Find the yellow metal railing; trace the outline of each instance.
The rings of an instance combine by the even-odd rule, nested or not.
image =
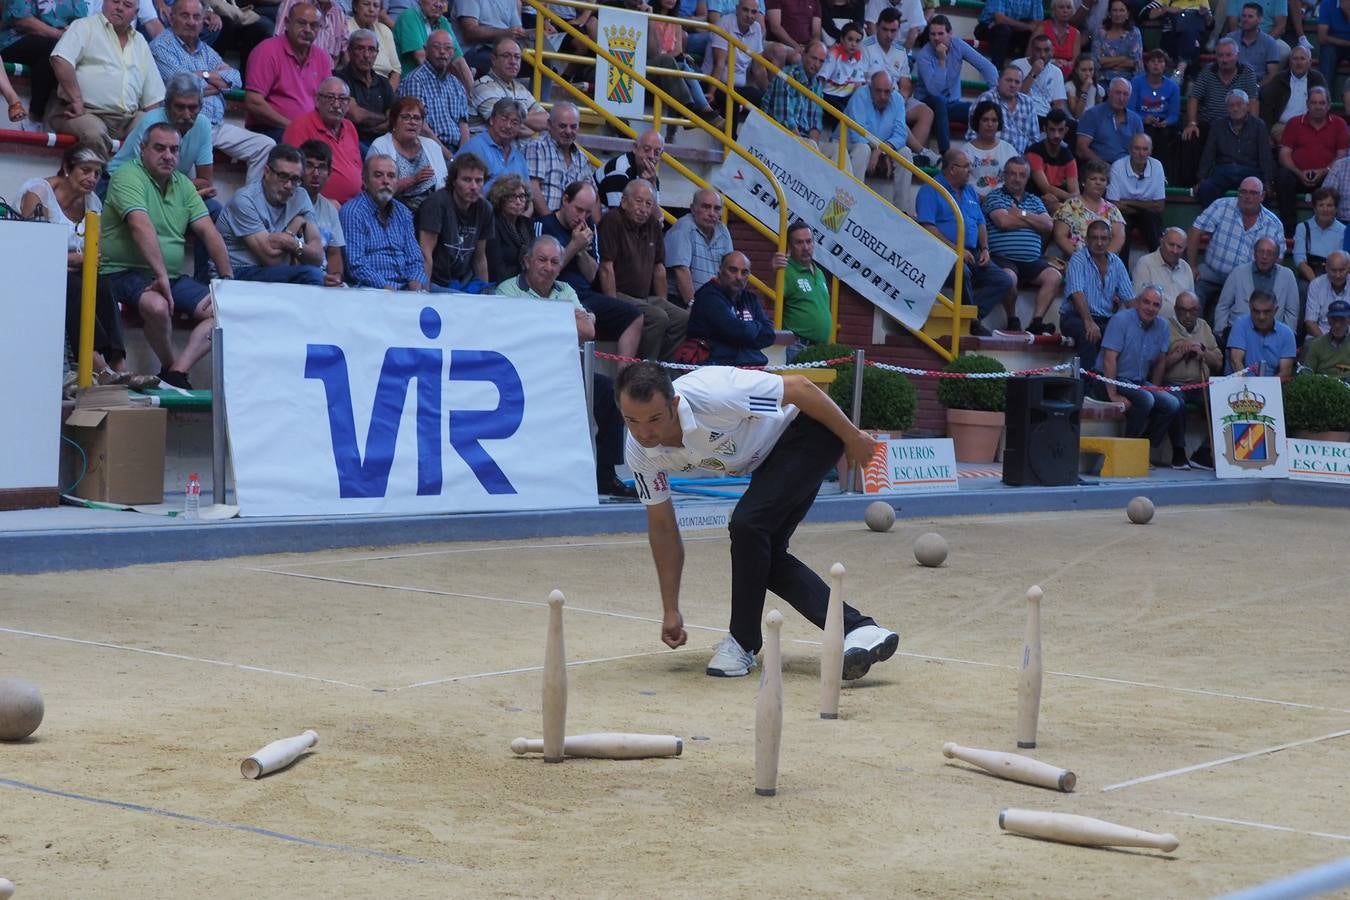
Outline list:
[[[701,29],[721,36],[727,43],[726,76],[721,78],[711,75],[661,67],[647,67],[648,75],[694,80],[715,85],[725,97],[725,123],[722,129],[713,129],[672,98],[547,7],[543,0],[525,0],[535,11],[535,49],[526,51],[533,63],[535,97],[540,96],[545,70],[550,80],[623,133],[634,134],[632,128],[609,113],[547,66],[539,65],[543,59],[593,66],[594,59],[537,48],[545,46],[545,21],[574,38],[612,66],[636,78],[653,95],[653,114],[641,118],[659,128],[662,123],[662,102],[683,113],[679,120],[667,117],[667,123],[692,124],[717,137],[723,145],[770,174],[729,139],[738,103],[751,106],[735,89],[736,52],[747,53],[771,75],[782,78],[822,109],[824,123],[832,118],[839,122],[838,158],[831,161],[845,175],[855,182],[848,161],[849,133],[867,134],[863,127],[721,27],[697,20],[643,13],[647,20],[673,23],[687,29]],[[955,218],[957,263],[951,299],[940,293],[936,302],[947,309],[951,323],[950,349],[922,330],[914,330],[915,337],[948,360],[959,353],[960,317],[958,311],[963,294],[965,222],[957,203],[944,187],[884,142],[881,147],[895,164],[906,167],[914,177],[934,188],[952,210]],[[755,218],[728,200],[728,207],[736,207],[737,215],[783,250],[782,231],[776,237]],[[836,333],[838,326],[838,277],[831,275],[831,313]],[[696,185],[707,187],[706,182],[666,153],[674,168]],[[597,5],[580,0],[553,0],[552,4],[599,12]],[[775,298],[775,325],[781,325],[781,293],[782,273],[780,269],[773,294]],[[798,139],[777,122],[773,122],[787,139]],[[780,215],[783,219],[782,195],[779,189]],[[663,211],[666,220],[674,217]]]
[[[90,387],[92,383],[94,340],[95,306],[99,257],[100,229],[100,214],[89,210],[85,216],[85,232],[82,262],[80,337],[77,353],[78,362],[77,385],[81,389]]]
[[[544,21],[551,21],[555,27],[587,46],[612,66],[631,76],[654,97],[654,117],[659,128],[661,102],[671,106],[691,123],[698,118],[685,106],[659,89],[647,76],[637,72],[538,0],[526,0],[536,11],[535,49],[524,51],[530,56],[534,75],[534,95],[540,96],[544,74],[582,105],[592,110],[612,127],[631,137],[636,137],[636,132],[628,122],[613,115],[543,62],[552,59],[562,59],[593,64],[593,60],[537,49],[544,45]],[[725,150],[740,156],[767,178],[774,188],[778,206],[779,224],[776,234],[728,198],[726,205],[734,209],[741,218],[773,244],[778,253],[786,250],[787,204],[781,185],[771,171],[758,159],[735,143],[727,132],[704,127],[706,131],[719,141]],[[752,275],[751,282],[774,299],[774,328],[782,328],[784,269],[775,271],[772,287]],[[670,154],[663,152],[663,158],[674,170],[701,187],[710,187],[709,183]],[[595,5],[563,0],[558,1],[567,5],[596,9]],[[674,219],[663,207],[662,214],[667,219]],[[683,75],[690,73],[661,70]]]

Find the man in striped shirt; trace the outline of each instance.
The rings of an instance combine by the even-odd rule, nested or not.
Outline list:
[[[1027,328],[1033,334],[1054,333],[1054,326],[1043,323],[1044,316],[1057,295],[1062,281],[1061,273],[1043,257],[1043,243],[1053,230],[1053,221],[1041,199],[1025,190],[1030,174],[1030,165],[1024,157],[1014,157],[1004,165],[1002,186],[995,189],[984,199],[983,208],[987,220],[988,242],[992,263],[1005,270],[1014,283],[1004,300],[1008,331],[1020,331],[1022,326],[1015,309],[1018,285],[1037,288],[1033,316]]]
[[[358,286],[388,290],[422,291],[428,283],[423,254],[415,233],[412,215],[406,206],[394,200],[394,188],[399,178],[395,159],[383,154],[373,154],[365,160],[363,172],[363,191],[342,206],[339,217],[346,240],[345,267],[350,282]]]

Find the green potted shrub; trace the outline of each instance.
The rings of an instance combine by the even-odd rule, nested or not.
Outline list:
[[[1286,429],[1291,436],[1314,440],[1350,442],[1350,389],[1330,376],[1303,373],[1289,381],[1283,388],[1283,398]]]
[[[912,426],[917,410],[917,391],[911,381],[901,373],[864,366],[860,427],[879,440],[900,439],[905,430]],[[851,414],[855,367],[851,360],[855,349],[841,344],[814,345],[799,354],[795,361],[800,363],[849,357],[850,361],[832,365],[838,374],[834,382],[829,385],[828,393],[846,414]],[[849,483],[847,460],[841,456],[838,468],[841,487]],[[861,490],[861,483],[856,483],[851,489]]]
[[[939,381],[937,389],[938,400],[947,409],[947,430],[954,443],[955,457],[958,462],[992,463],[997,455],[1004,427],[1006,398],[1006,379],[973,379],[947,378]],[[1006,368],[998,360],[979,354],[966,354],[955,359],[945,367],[944,372],[965,374],[1007,372]]]

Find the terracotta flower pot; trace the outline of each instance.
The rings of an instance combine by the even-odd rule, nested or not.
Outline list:
[[[946,411],[948,436],[953,438],[955,457],[958,462],[975,463],[994,463],[1001,442],[1005,419],[1005,413],[977,410],[955,409],[950,408]]]

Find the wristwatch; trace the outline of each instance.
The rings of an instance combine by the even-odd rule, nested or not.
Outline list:
[[[1019,213],[1021,218],[1026,218],[1027,212],[1024,208],[1019,208]]]

